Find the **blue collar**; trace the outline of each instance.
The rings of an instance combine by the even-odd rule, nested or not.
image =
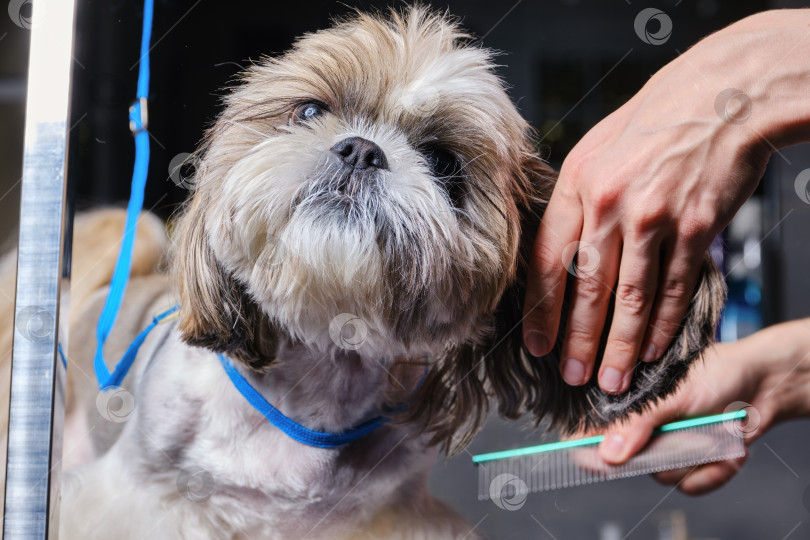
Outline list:
[[[219,360],[229,378],[236,388],[254,409],[261,413],[271,424],[296,441],[309,446],[321,448],[333,448],[343,446],[360,438],[390,421],[389,417],[381,415],[360,424],[342,433],[330,433],[311,430],[289,418],[267,401],[243,376],[224,355],[218,354]],[[154,317],[151,323],[133,341],[111,374],[102,359],[96,358],[95,367],[100,389],[104,390],[120,386],[135,360],[139,349],[152,329],[162,322],[172,317],[178,310],[180,306],[176,305]],[[427,376],[428,365],[414,392],[419,389]],[[401,412],[407,409],[407,405],[401,405],[390,412]]]
[[[390,417],[378,416],[360,424],[343,433],[330,433],[311,430],[298,423],[285,415],[268,402],[242,375],[226,357],[219,353],[220,361],[228,376],[236,388],[255,410],[259,412],[272,424],[291,438],[305,445],[321,448],[335,448],[351,443],[390,421]]]

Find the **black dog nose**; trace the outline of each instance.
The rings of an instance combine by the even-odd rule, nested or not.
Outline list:
[[[386,157],[381,148],[376,144],[366,139],[354,136],[343,140],[332,147],[331,151],[337,154],[345,164],[355,169],[365,169],[369,168],[388,169],[388,165]]]

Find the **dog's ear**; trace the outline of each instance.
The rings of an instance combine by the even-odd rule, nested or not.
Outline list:
[[[490,399],[494,397],[499,415],[515,420],[532,404],[542,403],[540,409],[545,410],[550,394],[544,390],[556,382],[548,380],[547,370],[537,368],[538,361],[551,362],[550,358],[536,359],[531,357],[523,342],[522,331],[523,311],[529,262],[536,234],[557,179],[557,173],[545,162],[535,156],[526,156],[522,163],[523,183],[518,185],[518,189],[522,188],[516,195],[520,217],[521,239],[514,280],[504,293],[493,317],[494,330],[482,358],[483,376]],[[548,356],[554,356],[556,349]]]
[[[270,324],[255,302],[250,298],[243,285],[234,279],[217,260],[210,246],[206,225],[205,209],[207,204],[203,195],[196,192],[178,223],[173,241],[174,248],[171,260],[172,278],[178,290],[180,299],[179,328],[186,343],[229,355],[254,369],[264,369],[273,359],[277,344],[275,332],[271,331]]]
[[[441,358],[434,359],[433,367],[422,385],[405,417],[405,421],[417,421],[433,434],[432,443],[441,443],[448,453],[454,453],[466,447],[486,421],[490,400],[495,397],[499,413],[506,418],[517,418],[525,409],[527,402],[534,402],[544,396],[540,375],[523,344],[521,325],[528,259],[539,224],[556,180],[556,173],[548,164],[532,155],[525,154],[519,171],[514,174],[512,193],[519,214],[520,246],[515,262],[515,279],[506,289],[495,311],[486,315],[488,325],[491,329],[489,336],[480,343],[470,343],[448,348]]]
[[[613,313],[613,305],[611,301],[592,377],[586,384],[574,388],[563,381],[559,368],[572,288],[576,278],[569,272],[558,334],[551,353],[539,358],[532,357],[523,343],[522,330],[528,263],[538,226],[556,179],[538,160],[526,170],[533,170],[534,196],[523,210],[521,255],[514,283],[505,293],[495,315],[492,345],[482,358],[482,375],[489,396],[497,401],[498,412],[507,419],[529,414],[537,425],[546,418],[551,426],[568,434],[583,429],[602,428],[635,412],[639,412],[675,391],[688,372],[690,365],[701,357],[702,351],[712,342],[725,296],[725,283],[708,253],[703,262],[701,275],[680,329],[660,360],[651,363],[637,362],[630,388],[621,395],[607,394],[599,386],[597,377]]]

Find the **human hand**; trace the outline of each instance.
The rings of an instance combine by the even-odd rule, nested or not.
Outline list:
[[[576,251],[589,260],[571,272],[576,275],[559,366],[566,383],[579,386],[590,380],[604,326],[611,325],[598,378],[600,387],[616,395],[628,389],[636,360],[653,361],[661,356],[678,330],[698,278],[704,251],[755,189],[774,147],[795,142],[799,131],[806,138],[810,115],[800,87],[807,82],[809,69],[792,78],[784,74],[798,69],[775,64],[773,56],[805,66],[790,49],[799,35],[805,35],[809,10],[759,13],[706,38],[654,75],[638,94],[588,132],[565,159],[556,186],[537,233],[530,264],[523,324],[524,339],[532,355],[541,356],[551,351],[558,332],[569,264]],[[791,119],[783,104],[794,99],[802,103],[802,112]],[[612,299],[616,302],[612,322],[605,319]]]
[[[603,460],[611,464],[620,464],[639,452],[648,442],[654,428],[682,418],[721,413],[734,402],[743,402],[749,404],[741,435],[747,446],[777,422],[793,417],[810,415],[810,340],[807,336],[810,328],[810,319],[770,327],[738,342],[727,344],[719,344],[706,352],[705,359],[693,368],[686,380],[676,393],[653,407],[650,411],[640,415],[634,415],[626,422],[611,428],[600,445],[599,452]],[[707,464],[695,468],[674,470],[656,474],[655,478],[662,483],[676,485],[686,494],[697,495],[713,490],[723,485],[736,473],[747,457]]]

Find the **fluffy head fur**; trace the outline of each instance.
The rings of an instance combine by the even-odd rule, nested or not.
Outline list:
[[[226,96],[224,109],[200,149],[195,189],[177,229],[172,267],[182,304],[180,325],[185,341],[229,354],[257,370],[270,369],[280,342],[302,343],[321,354],[348,353],[390,369],[397,361],[431,357],[431,369],[405,420],[418,421],[453,448],[467,443],[485,418],[489,397],[496,397],[501,414],[512,417],[528,410],[539,420],[549,412],[557,425],[570,429],[615,418],[672,389],[714,330],[718,295],[716,278],[700,286],[684,332],[661,363],[641,366],[628,395],[610,398],[592,382],[583,388],[567,388],[558,374],[556,354],[533,360],[522,347],[520,321],[527,253],[555,179],[553,171],[536,156],[529,126],[515,109],[493,69],[492,52],[471,43],[453,20],[418,7],[386,17],[360,14],[329,29],[304,36],[284,56],[264,59],[246,71],[241,83]],[[353,136],[373,143],[384,156],[384,166],[352,169],[335,148]]]

